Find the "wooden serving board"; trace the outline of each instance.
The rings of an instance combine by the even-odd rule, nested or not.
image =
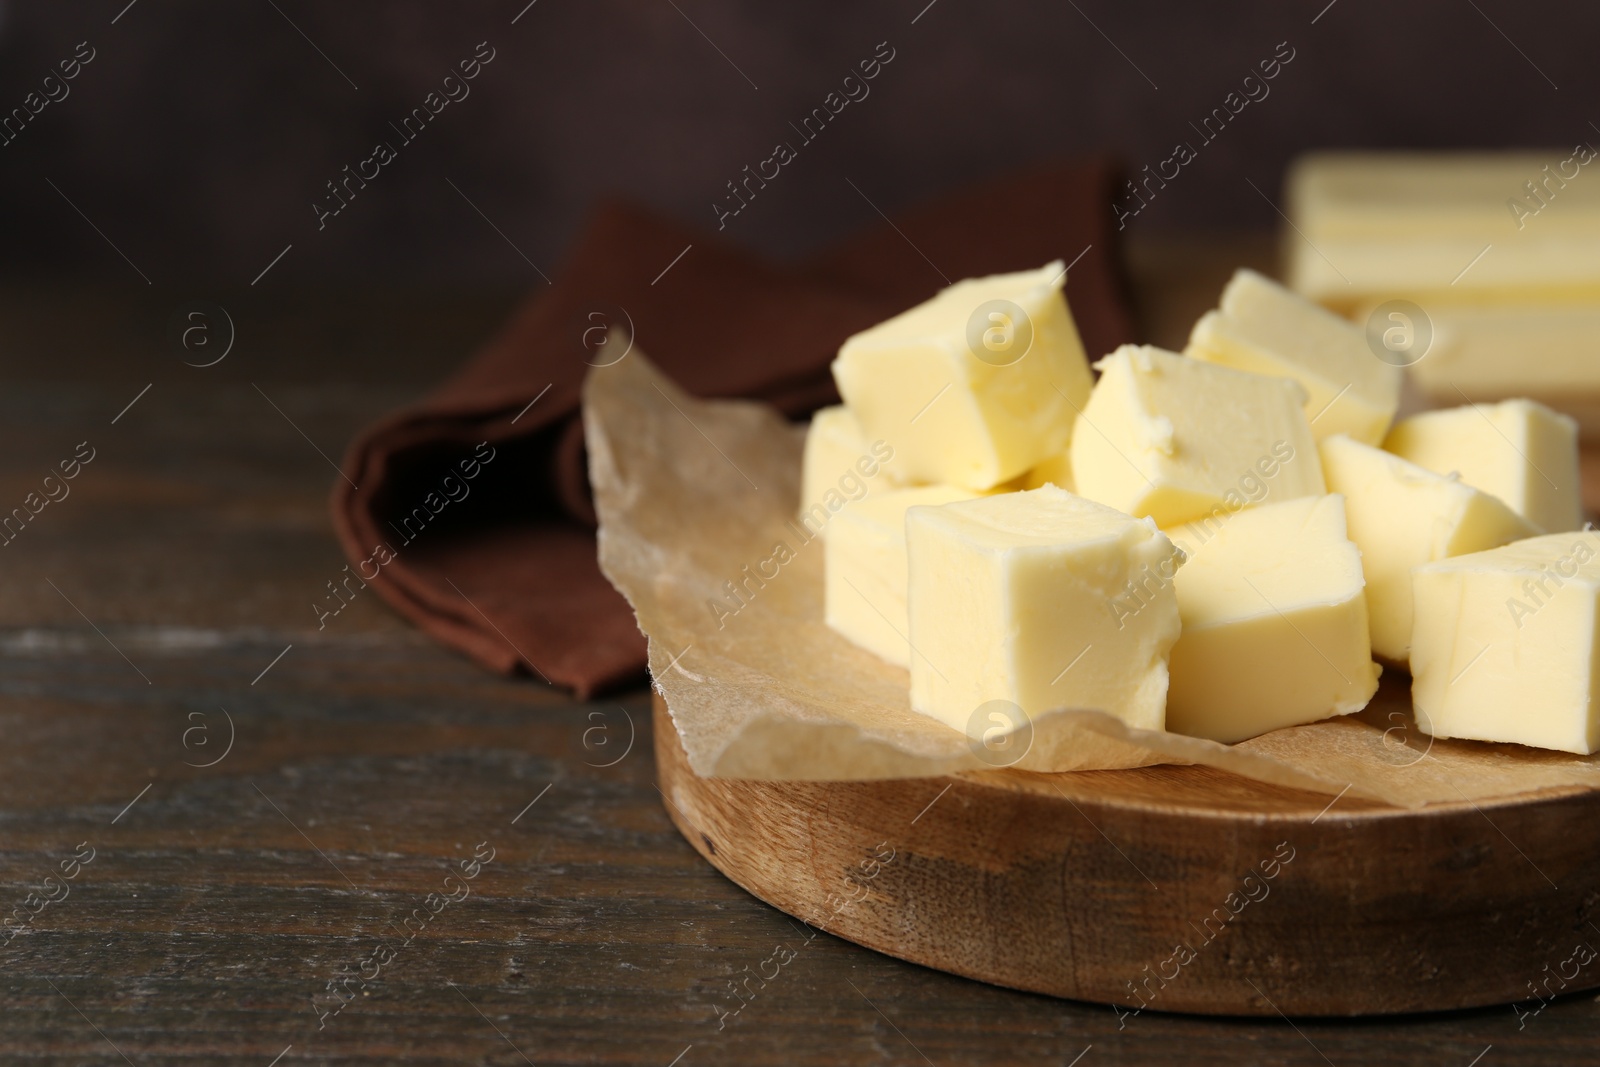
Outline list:
[[[1411,811],[1267,785],[1212,769],[1184,766],[1053,775],[998,771],[931,779],[861,782],[769,782],[701,778],[692,771],[659,694],[654,705],[656,760],[669,815],[687,840],[720,871],[754,895],[815,927],[895,957],[1002,986],[1144,1010],[1239,1015],[1349,1015],[1436,1011],[1536,999],[1600,985],[1600,924],[1600,793],[1587,792],[1480,806],[1464,803]],[[754,995],[763,979],[753,970],[742,979]]]

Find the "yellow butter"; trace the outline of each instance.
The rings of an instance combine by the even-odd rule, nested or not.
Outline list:
[[[1563,232],[1600,238],[1600,183],[1592,182],[1587,162],[1568,149],[1552,147],[1539,151],[1491,152],[1339,151],[1308,153],[1293,162],[1285,179],[1286,203],[1290,215],[1312,241],[1328,238],[1360,238],[1398,241],[1452,235],[1493,240],[1520,232],[1534,235],[1547,222]],[[1537,208],[1530,217],[1521,207]],[[1551,209],[1545,218],[1541,202]]]
[[[1164,531],[1187,558],[1174,580],[1183,631],[1171,654],[1166,729],[1231,744],[1269,731],[1361,710],[1376,692],[1380,670],[1372,657],[1360,553],[1347,536],[1343,498],[1332,494],[1264,505],[1221,519],[1204,520]]]
[[[1545,533],[1575,530],[1583,525],[1577,427],[1575,421],[1531,400],[1515,399],[1492,405],[1473,405],[1418,414],[1397,424],[1384,442],[1384,449],[1437,473],[1458,472],[1463,482],[1498,498]]]
[[[907,568],[905,513],[912,506],[934,506],[972,498],[972,492],[944,486],[928,486],[895,490],[865,499],[840,512],[830,524],[825,542],[824,616],[828,625],[859,646],[898,666],[908,667]]]
[[[1043,461],[1031,469],[1024,475],[1018,488],[1025,489],[1034,489],[1049,484],[1073,492],[1077,491],[1072,473],[1070,450],[1057,454]]]
[[[1077,493],[1131,515],[1153,517],[1160,526],[1170,526],[1266,499],[1283,500],[1326,492],[1314,442],[1303,408],[1305,391],[1291,379],[1249,373],[1185,357],[1153,347],[1125,345],[1096,365],[1103,371],[1076,428],[1071,453],[1071,466]]]
[[[1540,300],[1517,303],[1487,301],[1470,304],[1429,301],[1425,310],[1433,339],[1424,357],[1407,369],[1421,390],[1437,406],[1454,406],[1467,401],[1496,401],[1509,396],[1530,397],[1577,418],[1585,436],[1600,435],[1600,298],[1593,302]],[[1363,322],[1370,309],[1360,311]]]
[[[1239,269],[1224,289],[1218,310],[1206,313],[1194,326],[1185,353],[1191,357],[1254,373],[1293,378],[1307,390],[1306,414],[1316,439],[1342,433],[1369,444],[1380,443],[1399,406],[1402,369],[1375,357],[1361,328],[1251,270]]]
[[[1152,522],[1138,520],[1049,485],[1032,490],[907,511],[912,708],[977,737],[990,722],[983,710],[992,701],[1008,701],[1028,717],[1056,708],[1099,709],[1137,727],[1160,729],[1164,723],[1168,653],[1179,632],[1178,607],[1170,579],[1183,558]]]
[[[826,407],[814,413],[806,435],[802,458],[801,495],[797,513],[813,535],[825,533],[828,519],[854,501],[901,488],[892,447],[884,441],[869,441],[856,419],[845,406]]]
[[[1594,151],[1582,145],[1580,150],[1552,148],[1541,152],[1487,153],[1344,152],[1307,155],[1292,165],[1286,181],[1286,209],[1294,229],[1285,235],[1290,285],[1298,292],[1344,310],[1366,299],[1410,298],[1429,306],[1438,299],[1486,293],[1593,295],[1600,291],[1600,175],[1593,173]]]
[[[1414,567],[1458,555],[1485,550],[1536,534],[1534,527],[1497,498],[1384,451],[1338,435],[1321,443],[1322,462],[1329,491],[1345,496],[1349,537],[1361,549],[1373,651],[1394,662],[1406,662],[1411,639],[1413,619],[1411,572]]]
[[[1357,308],[1396,298],[1412,300],[1427,309],[1450,302],[1478,299],[1529,301],[1557,300],[1590,303],[1600,300],[1600,239],[1590,239],[1586,245],[1564,240],[1527,240],[1520,255],[1509,245],[1476,238],[1435,238],[1422,242],[1395,244],[1383,241],[1322,239],[1314,249],[1290,232],[1287,275],[1294,290],[1324,306],[1352,316]]]
[[[1305,156],[1292,166],[1286,184],[1290,230],[1285,233],[1289,284],[1298,292],[1381,332],[1397,311],[1430,343],[1408,371],[1435,406],[1527,396],[1577,417],[1586,432],[1600,432],[1600,208],[1600,168],[1587,141],[1565,149],[1487,153],[1342,152]],[[1393,301],[1410,302],[1404,307],[1374,312]]]
[[[1507,742],[1584,754],[1600,749],[1600,637],[1595,630],[1600,608],[1600,540],[1593,532],[1552,534],[1419,567],[1412,576],[1417,613],[1412,645],[1413,699],[1419,727],[1433,736]]]
[[[1092,381],[1079,336],[1062,292],[1066,269],[1059,261],[1037,270],[967,280],[954,284],[926,302],[845,341],[831,367],[840,392],[870,438],[885,440],[894,448],[906,480],[987,489],[1018,476],[1068,447],[1074,416],[1086,401]]]

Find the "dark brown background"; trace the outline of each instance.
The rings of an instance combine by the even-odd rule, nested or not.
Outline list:
[[[771,252],[797,255],[876,217],[846,178],[887,211],[958,182],[1043,157],[1117,151],[1136,166],[1156,162],[1283,40],[1297,57],[1132,227],[1267,227],[1277,219],[1246,179],[1274,197],[1286,159],[1314,146],[1566,146],[1591,135],[1600,8],[1574,0],[1521,4],[1500,0],[1339,0],[1312,25],[1327,1],[1202,3],[938,1],[911,25],[928,0],[876,4],[540,0],[511,26],[527,0],[452,3],[267,0],[140,0],[112,26],[127,0],[7,3],[0,24],[0,107],[10,109],[83,39],[99,52],[62,103],[50,105],[0,159],[0,269],[92,271],[125,281],[135,276],[44,181],[51,179],[157,284],[244,285],[291,241],[274,281],[361,279],[534,281],[538,276],[446,183],[452,180],[535,263],[548,273],[594,194],[621,190],[697,225],[713,223],[712,202],[746,163],[754,164],[883,40],[897,50],[864,102],[851,105],[730,228],[732,238]],[[341,167],[355,162],[482,40],[498,51],[464,102],[453,104],[320,234],[310,206]]]

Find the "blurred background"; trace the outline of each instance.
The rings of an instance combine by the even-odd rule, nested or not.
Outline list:
[[[304,0],[13,2],[0,3],[0,107],[9,115],[84,41],[94,56],[67,88],[0,146],[0,272],[19,280],[71,274],[131,285],[245,287],[289,243],[295,248],[273,267],[274,283],[529,284],[550,273],[596,195],[622,192],[686,222],[715,229],[714,204],[746,164],[755,165],[884,41],[895,59],[723,234],[730,240],[778,256],[798,256],[877,218],[849,182],[887,212],[966,181],[1046,158],[1115,152],[1133,169],[1162,160],[1222,98],[1285,42],[1293,57],[1276,79],[1128,228],[1133,235],[1272,227],[1285,162],[1308,147],[1568,147],[1591,131],[1600,7],[1568,0],[1521,6],[1505,0],[1423,0],[1398,6],[1365,0],[1132,4],[898,0],[894,3],[777,5],[710,0],[313,3]],[[321,231],[313,208],[347,164],[353,168],[483,42],[494,53],[463,99],[450,104]]]

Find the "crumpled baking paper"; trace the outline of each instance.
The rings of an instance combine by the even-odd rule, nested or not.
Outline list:
[[[779,780],[848,780],[928,777],[963,772],[997,773],[989,748],[909,707],[907,673],[854,646],[823,623],[823,544],[796,523],[803,430],[790,425],[773,409],[751,401],[693,399],[664,378],[635,345],[623,360],[591,371],[584,391],[584,416],[602,570],[629,601],[649,642],[649,666],[694,771],[702,776]],[[1361,714],[1276,731],[1232,746],[1170,733],[1131,728],[1101,711],[1063,709],[1034,717],[1031,740],[1015,771],[1064,772],[1134,768],[1160,764],[1204,764],[1267,783],[1413,808],[1436,803],[1482,802],[1600,788],[1600,758],[1485,743],[1435,740],[1420,732],[1411,717],[1407,676],[1391,670],[1374,702]]]

